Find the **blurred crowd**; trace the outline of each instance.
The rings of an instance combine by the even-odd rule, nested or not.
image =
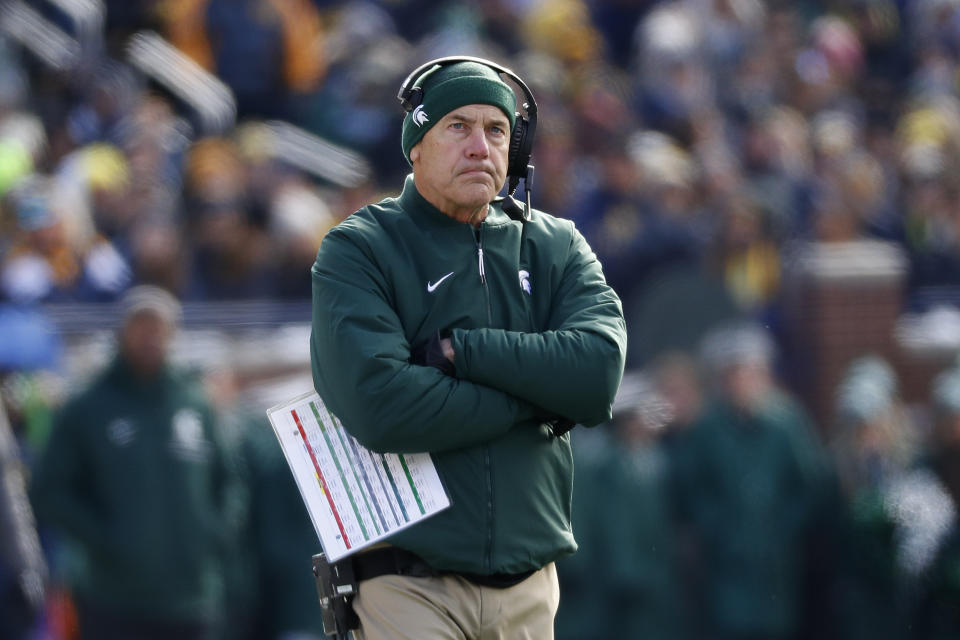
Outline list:
[[[620,1],[614,0],[459,1],[165,0],[161,2],[108,2],[102,53],[66,71],[52,70],[10,41],[3,42],[0,90],[0,193],[4,198],[2,296],[12,301],[111,300],[134,283],[159,283],[185,299],[308,297],[304,268],[324,231],[371,197],[394,192],[408,168],[399,152],[397,87],[411,67],[430,57],[461,51],[508,63],[528,82],[539,102],[534,205],[575,221],[598,253],[628,308],[659,271],[683,265],[700,269],[722,281],[738,309],[763,317],[773,313],[791,244],[804,241],[839,242],[868,237],[895,242],[910,256],[910,303],[923,305],[925,289],[960,283],[956,230],[960,117],[956,80],[960,30],[954,2],[874,0],[778,2],[755,0]],[[160,34],[233,91],[236,125],[216,132],[181,95],[129,63],[131,35],[149,30]],[[282,120],[368,158],[372,169],[366,178],[346,186],[325,181],[273,152],[263,123]]]
[[[26,480],[43,454],[66,398],[90,381],[63,379],[63,346],[47,303],[117,302],[137,285],[157,285],[183,301],[308,300],[310,266],[325,231],[365,203],[397,192],[409,168],[400,151],[398,89],[408,71],[433,56],[480,55],[509,66],[528,83],[539,104],[533,206],[573,220],[592,245],[623,302],[630,334],[628,373],[612,425],[577,431],[576,531],[582,551],[561,566],[565,586],[557,636],[569,638],[930,638],[960,636],[960,547],[956,519],[960,374],[943,371],[918,408],[903,401],[892,364],[872,353],[850,363],[826,424],[816,424],[777,379],[792,367],[780,351],[784,289],[798,246],[872,240],[887,243],[905,255],[904,310],[922,311],[944,300],[960,306],[960,1],[933,0],[106,0],[102,37],[85,45],[75,63],[57,66],[0,28],[0,387],[18,455],[0,450],[0,464],[17,466]],[[227,456],[248,480],[229,491],[233,554],[272,567],[296,567],[290,555],[314,553],[283,465],[260,410],[226,411],[239,403],[229,370],[213,372],[210,402],[235,445]],[[183,64],[164,76],[131,62],[131,37],[155,32],[231,90],[236,119],[219,128],[202,115]],[[270,638],[282,632],[247,604],[269,593],[291,619],[313,604],[302,577],[255,583],[253,569],[221,574],[240,627]],[[40,526],[52,574],[35,637],[76,638],[71,595],[57,535]],[[0,562],[0,597],[21,612],[28,589]],[[26,3],[68,34],[77,28],[60,1]],[[358,179],[342,180],[329,167],[346,162],[333,148],[354,153],[370,165]],[[277,122],[322,143],[308,147],[278,143]],[[267,519],[285,524],[302,548],[271,541]],[[318,635],[318,619],[307,616],[285,631]],[[12,636],[16,615],[1,614],[0,637]],[[263,499],[277,485],[292,502]],[[20,2],[0,7],[3,25]],[[275,585],[284,581],[301,589],[288,595]],[[650,344],[649,334],[674,338]]]
[[[897,374],[886,360],[870,353],[850,362],[834,398],[836,421],[824,435],[774,373],[778,354],[770,333],[756,324],[735,324],[712,329],[695,352],[665,352],[646,368],[627,372],[618,395],[611,424],[573,433],[576,470],[573,525],[581,547],[576,555],[559,563],[563,601],[557,623],[558,638],[757,639],[874,639],[953,638],[960,632],[960,528],[956,525],[960,498],[960,367],[950,367],[935,379],[923,412],[904,403]]]

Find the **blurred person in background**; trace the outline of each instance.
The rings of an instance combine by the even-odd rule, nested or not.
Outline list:
[[[321,550],[317,535],[274,432],[261,411],[247,413],[244,430],[243,450],[251,502],[250,522],[253,529],[251,535],[258,564],[257,603],[258,633],[252,637],[279,640],[321,640],[325,638],[314,577],[309,568],[309,559]]]
[[[223,366],[208,372],[205,378],[224,445],[235,471],[234,480],[229,486],[225,516],[226,565],[223,570],[225,586],[224,624],[218,637],[224,640],[323,640],[321,612],[314,577],[309,568],[309,558],[322,551],[318,538],[277,438],[262,409],[252,406],[244,392],[244,371],[234,366]]]
[[[647,14],[637,26],[634,36],[635,53],[633,65],[637,78],[638,91],[635,107],[648,127],[662,132],[684,144],[692,142],[694,121],[716,98],[705,53],[702,27],[693,4],[678,2],[661,3]]]
[[[903,220],[895,202],[896,187],[888,183],[884,168],[880,162],[869,152],[861,150],[855,152],[848,157],[840,168],[842,189],[846,192],[848,205],[853,209],[862,223],[862,227],[868,237],[902,243],[904,238]]]
[[[337,222],[326,203],[317,191],[307,181],[290,178],[279,186],[270,202],[270,212],[269,231],[276,254],[274,267],[276,287],[273,295],[286,299],[308,299],[311,294],[310,267],[315,259],[316,249],[329,229]]]
[[[778,640],[791,638],[799,631],[803,584],[804,547],[822,481],[822,461],[811,425],[799,405],[776,385],[772,368],[774,349],[770,335],[760,327],[750,324],[716,328],[704,341],[701,356],[713,394],[703,412],[682,441],[686,458],[677,475],[681,522],[697,544],[695,597],[703,610],[698,637],[720,640]]]
[[[179,324],[180,304],[169,293],[146,284],[131,289],[124,297],[115,360],[85,389],[76,394],[58,413],[51,437],[39,459],[32,484],[32,498],[41,526],[50,527],[64,543],[53,562],[58,579],[66,581],[76,601],[82,638],[93,639],[214,638],[223,604],[224,519],[229,471],[226,454],[215,426],[212,410],[198,380],[173,368],[168,359],[169,346]]]
[[[233,472],[224,492],[222,541],[224,545],[222,576],[224,587],[222,613],[223,622],[218,637],[224,640],[253,640],[260,637],[263,623],[260,602],[259,580],[260,564],[256,546],[250,468],[245,449],[249,412],[242,401],[240,375],[236,368],[222,363],[230,356],[225,353],[219,365],[206,371],[201,379],[214,414],[217,432]]]
[[[0,403],[0,639],[28,640],[39,636],[47,624],[45,613],[48,582],[48,570],[26,488],[35,454],[47,435],[52,409],[58,404],[62,382],[59,373],[63,351],[63,345],[48,316],[37,309],[0,304]]]
[[[122,123],[143,94],[140,80],[129,67],[119,62],[106,59],[89,73],[79,74],[62,79],[66,86],[61,89],[70,97],[70,101],[59,107],[65,108],[66,113],[62,114],[63,120],[51,137],[52,162],[59,162],[63,154],[74,148],[97,142],[118,144],[122,137]]]
[[[41,120],[31,113],[16,110],[6,111],[3,94],[2,79],[0,79],[0,198],[8,196],[23,180],[28,179],[33,174],[37,164],[46,149],[46,135]],[[6,247],[9,237],[0,240],[0,253]],[[1,225],[0,231],[7,231]]]
[[[810,205],[809,209],[810,235],[811,239],[817,243],[830,244],[850,243],[861,239],[863,235],[860,221],[853,210],[847,206],[844,193],[839,187],[834,179],[830,178],[816,182],[811,191]]]
[[[811,115],[822,110],[842,108],[857,111],[863,106],[856,92],[855,82],[863,65],[863,49],[859,35],[846,20],[837,15],[822,13],[805,22],[805,41],[796,52],[793,64],[786,68],[791,71],[790,104],[806,114]]]
[[[925,565],[918,584],[915,610],[911,619],[913,636],[921,640],[944,640],[960,636],[960,526],[958,518],[960,511],[960,368],[955,367],[939,375],[933,382],[930,397],[932,420],[928,456],[929,464],[948,500],[944,503],[926,505],[936,509],[936,525],[929,527],[925,546],[929,563]],[[922,512],[913,508],[914,516]]]
[[[584,191],[570,209],[571,215],[603,262],[606,277],[623,301],[624,309],[630,309],[644,286],[662,272],[680,267],[699,265],[702,242],[698,240],[694,213],[698,210],[694,198],[694,177],[691,159],[672,139],[657,132],[643,130],[624,140],[612,140],[599,156],[600,174],[596,187]]]
[[[681,455],[685,449],[683,444],[686,434],[699,418],[703,410],[705,402],[702,376],[698,361],[689,351],[680,349],[667,349],[657,354],[650,362],[647,368],[655,393],[663,402],[667,410],[667,419],[662,437],[665,446],[670,452],[671,456]]]
[[[901,208],[905,230],[905,246],[911,262],[909,287],[916,294],[927,287],[947,286],[960,284],[960,186],[956,179],[960,165],[960,101],[954,96],[939,96],[935,99],[920,96],[914,101],[897,123],[897,144],[902,194]]]
[[[232,138],[243,165],[248,204],[249,217],[254,227],[262,228],[264,235],[263,239],[269,246],[270,254],[264,266],[273,282],[270,296],[282,299],[308,299],[311,294],[310,269],[323,236],[338,220],[326,198],[337,192],[333,189],[323,190],[302,172],[287,162],[274,150],[269,124],[252,122],[239,127]]]
[[[570,434],[573,462],[576,476],[572,493],[571,524],[579,547],[575,554],[559,559],[556,564],[562,598],[555,621],[555,637],[559,640],[582,640],[605,637],[608,624],[608,610],[605,590],[597,586],[598,569],[603,552],[599,513],[605,508],[605,501],[597,498],[605,495],[601,478],[611,438],[609,430],[601,427],[592,429],[575,429]]]
[[[742,126],[737,155],[743,167],[746,191],[756,199],[761,209],[770,215],[769,226],[780,238],[802,233],[806,225],[804,205],[811,187],[812,150],[810,146],[810,128],[806,117],[798,111],[785,105],[775,105],[751,112]]]
[[[633,0],[601,0],[587,3],[592,21],[603,40],[606,57],[614,64],[622,68],[627,68],[630,63],[634,45],[634,31],[638,22],[651,8],[656,2],[648,0],[637,1]]]
[[[116,146],[122,151],[128,168],[129,184],[123,193],[123,202],[111,201],[96,189],[98,185],[91,179],[94,204],[113,212],[113,219],[120,223],[117,228],[125,237],[145,223],[171,223],[180,222],[183,188],[183,175],[187,152],[193,134],[191,124],[175,111],[169,99],[157,94],[145,94],[135,103],[121,122],[120,131],[122,135]],[[103,233],[113,236],[104,228]]]
[[[759,321],[768,318],[776,301],[780,286],[781,262],[777,240],[772,229],[771,216],[763,210],[758,199],[748,194],[739,194],[725,200],[721,212],[720,230],[712,247],[713,255],[708,258],[743,312]]]
[[[611,439],[600,468],[597,494],[586,499],[603,505],[596,510],[598,540],[596,574],[601,575],[604,609],[601,632],[589,636],[595,638],[648,638],[652,640],[676,640],[686,637],[684,627],[689,618],[681,595],[677,562],[678,549],[674,526],[671,485],[671,459],[663,441],[665,429],[671,420],[671,409],[644,373],[627,372],[614,402]]]
[[[0,401],[0,637],[16,640],[29,638],[44,607],[47,578],[47,565],[42,551],[33,516],[27,497],[25,475],[26,466],[5,409],[4,404]]]
[[[27,460],[31,463],[49,436],[54,408],[61,403],[64,383],[62,370],[66,347],[50,313],[37,306],[0,303],[0,334],[5,338],[0,344],[0,401],[4,404],[15,434]]]
[[[828,548],[826,560],[831,565],[825,585],[833,602],[827,616],[834,616],[833,637],[848,640],[909,638],[906,620],[906,573],[900,545],[906,531],[896,508],[903,492],[908,489],[914,467],[918,463],[919,447],[917,433],[899,396],[896,373],[885,359],[872,355],[861,357],[850,363],[836,393],[836,423],[829,446],[833,458],[832,473],[834,479],[823,520],[827,526],[820,539]]]
[[[284,118],[298,120],[295,97],[316,91],[325,76],[327,68],[322,24],[318,7],[310,0],[164,0],[158,12],[170,41],[203,67],[225,82],[235,94],[239,118]]]
[[[546,0],[526,9],[522,17],[522,37],[529,48],[541,52],[557,61],[569,72],[585,68],[592,64],[605,65],[602,39],[591,19],[589,3],[582,0]]]
[[[696,358],[690,352],[682,350],[669,350],[657,356],[648,367],[655,395],[663,400],[665,424],[658,436],[659,445],[665,454],[669,476],[666,488],[669,492],[669,517],[673,539],[671,543],[676,584],[677,609],[683,617],[682,631],[685,637],[694,637],[697,626],[690,621],[688,613],[703,606],[698,599],[698,535],[683,523],[690,519],[683,511],[682,479],[691,473],[690,465],[697,463],[686,443],[689,432],[701,416],[705,403],[702,375]]]
[[[168,102],[157,95],[142,95],[131,104],[119,121],[113,143],[95,142],[80,147],[64,155],[58,162],[53,174],[54,190],[58,201],[70,211],[70,226],[96,248],[93,262],[100,280],[112,283],[113,287],[102,287],[86,297],[98,300],[113,300],[134,281],[161,285],[170,291],[182,292],[183,248],[181,238],[181,165],[187,142],[188,127],[183,119],[176,116]]]
[[[271,245],[262,220],[256,220],[255,194],[251,192],[249,169],[237,145],[232,139],[210,137],[196,142],[190,148],[186,166],[186,206],[188,218],[186,225],[189,234],[191,262],[184,297],[190,299],[218,300],[243,298],[270,297],[274,284]]]
[[[45,176],[34,175],[18,184],[8,200],[16,215],[17,232],[0,267],[0,288],[4,297],[18,303],[113,299],[129,285],[132,279],[130,267],[111,242],[95,233],[80,211],[67,198],[59,197],[52,180]]]
[[[699,418],[703,410],[705,400],[700,371],[695,357],[687,351],[679,350],[668,350],[658,355],[649,366],[650,375],[654,391],[666,406],[664,432],[661,437],[671,457],[682,456],[685,450],[683,444],[686,434]],[[675,459],[670,465],[675,468],[678,463]]]
[[[4,298],[19,303],[35,302],[41,300],[69,299],[71,291],[80,277],[81,269],[79,259],[69,241],[65,226],[51,205],[48,181],[38,176],[33,176],[27,181],[21,182],[16,191],[8,196],[6,203],[15,223],[13,237],[0,265],[0,284]]]

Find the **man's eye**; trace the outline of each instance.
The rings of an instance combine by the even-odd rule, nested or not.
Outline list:
[[[460,122],[455,122],[451,124],[451,128],[458,129],[464,129],[465,127],[464,123]]]
[[[492,126],[490,130],[492,134],[501,135],[505,135],[506,133],[505,129],[501,127],[497,126]]]

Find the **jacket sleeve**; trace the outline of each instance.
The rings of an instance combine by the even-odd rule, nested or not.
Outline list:
[[[91,492],[88,485],[89,465],[86,455],[88,444],[84,439],[83,418],[86,411],[74,400],[69,402],[59,411],[49,439],[42,453],[31,479],[30,495],[39,523],[52,527],[74,539],[86,548],[94,552],[106,552],[109,546],[103,521],[98,517],[89,497]]]
[[[409,364],[410,348],[399,319],[390,304],[385,277],[372,256],[341,229],[334,229],[325,237],[312,271],[313,300],[311,359],[315,389],[344,426],[362,445],[375,451],[399,453],[456,449],[490,440],[508,431],[515,423],[534,416],[534,407],[510,395],[484,385],[445,376],[435,368]]]
[[[548,412],[588,426],[594,425],[610,419],[612,402],[621,380],[625,361],[626,333],[621,303],[604,278],[600,264],[582,236],[574,229],[559,284],[553,289],[548,330],[536,334],[487,328],[473,329],[454,329],[451,338],[455,353],[457,377],[495,388],[524,399]]]

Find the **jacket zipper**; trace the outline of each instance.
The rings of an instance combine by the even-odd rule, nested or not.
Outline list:
[[[476,230],[475,239],[477,247],[478,265],[478,270],[484,293],[486,305],[488,326],[492,325],[492,311],[490,295],[486,280],[482,238],[483,240],[483,222],[481,226]]]
[[[486,519],[487,523],[486,540],[483,563],[487,570],[491,571],[492,563],[493,539],[493,479],[490,446],[484,445],[484,468],[486,480],[486,496],[487,500],[486,509]],[[484,292],[487,314],[487,325],[492,326],[492,310],[489,290],[486,279],[483,249],[483,222],[476,231],[475,237],[477,249],[478,271]]]

